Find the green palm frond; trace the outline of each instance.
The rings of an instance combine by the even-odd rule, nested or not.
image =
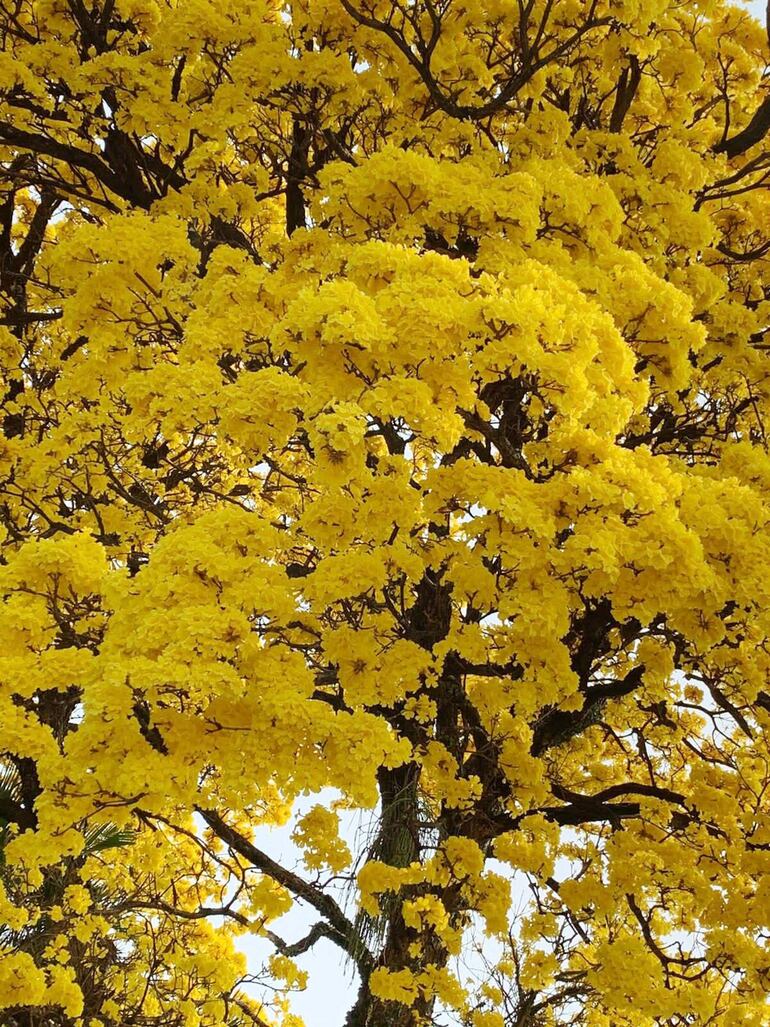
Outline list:
[[[22,798],[22,783],[20,773],[15,765],[8,763],[0,763],[0,798],[13,803],[19,803]]]
[[[22,780],[17,767],[10,763],[0,763],[0,808],[18,805],[22,798]],[[5,846],[11,835],[10,824],[0,813],[0,871],[5,865],[5,857],[4,852]]]
[[[85,855],[90,855],[103,850],[128,846],[134,842],[136,835],[132,829],[120,828],[115,825],[107,823],[88,828],[83,835],[85,843],[83,853]]]

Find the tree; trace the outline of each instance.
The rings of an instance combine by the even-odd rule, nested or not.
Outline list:
[[[287,994],[304,979],[295,959],[318,943],[339,947],[361,984],[345,1027],[768,1024],[770,974],[770,646],[770,471],[765,422],[770,406],[770,50],[766,31],[745,11],[717,0],[295,0],[4,0],[0,22],[0,369],[2,373],[0,631],[0,1022],[9,1027],[294,1025]],[[340,800],[315,804],[293,826],[305,869],[283,865],[255,844],[255,827],[287,821],[295,800],[330,788]],[[247,931],[270,940],[276,955],[251,979],[235,943]],[[281,939],[270,923],[295,902],[313,911],[315,924],[301,939]],[[371,810],[371,837],[351,852],[338,812]]]

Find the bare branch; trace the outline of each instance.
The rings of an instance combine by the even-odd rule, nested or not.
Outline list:
[[[286,888],[298,898],[308,903],[326,918],[329,926],[327,936],[360,965],[362,972],[368,972],[375,963],[371,954],[364,949],[356,929],[334,899],[273,860],[266,854],[224,821],[215,811],[196,807],[197,811],[212,829],[233,851],[237,852],[259,870]]]

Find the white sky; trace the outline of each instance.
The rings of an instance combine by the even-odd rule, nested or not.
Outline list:
[[[357,976],[351,965],[345,963],[341,949],[327,939],[322,938],[306,953],[296,958],[297,965],[309,973],[307,989],[292,998],[292,1011],[303,1018],[307,1027],[341,1027],[348,1010],[355,1000],[358,984]],[[284,828],[259,828],[254,835],[254,844],[283,864],[307,879],[309,875],[302,866],[299,851],[290,840],[297,818],[317,803],[330,804],[337,795],[329,790],[297,803],[294,816]],[[303,903],[296,903],[294,909],[269,925],[288,945],[298,941],[321,916]],[[263,938],[243,935],[240,946],[249,958],[250,970],[255,971],[274,950],[273,946]],[[342,833],[355,856],[360,845],[360,832],[363,816],[350,816],[348,824],[343,823]],[[339,890],[333,893],[340,904],[344,904],[345,894]]]

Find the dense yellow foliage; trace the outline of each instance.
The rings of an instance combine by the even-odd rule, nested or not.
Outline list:
[[[317,942],[342,948],[361,980],[346,1027],[749,1026],[770,1025],[770,464],[765,427],[770,410],[770,45],[764,28],[738,6],[707,0],[3,0],[0,22],[0,596],[0,1022],[7,1027],[297,1027],[288,996],[307,979],[297,958]],[[316,803],[292,826],[305,866],[281,866],[253,844],[256,826],[287,823],[295,800],[333,787],[335,808]],[[298,901],[318,920],[305,939],[280,939],[270,924]],[[250,931],[276,947],[253,990],[239,946]],[[374,828],[362,852],[340,833],[339,814],[371,809]]]

